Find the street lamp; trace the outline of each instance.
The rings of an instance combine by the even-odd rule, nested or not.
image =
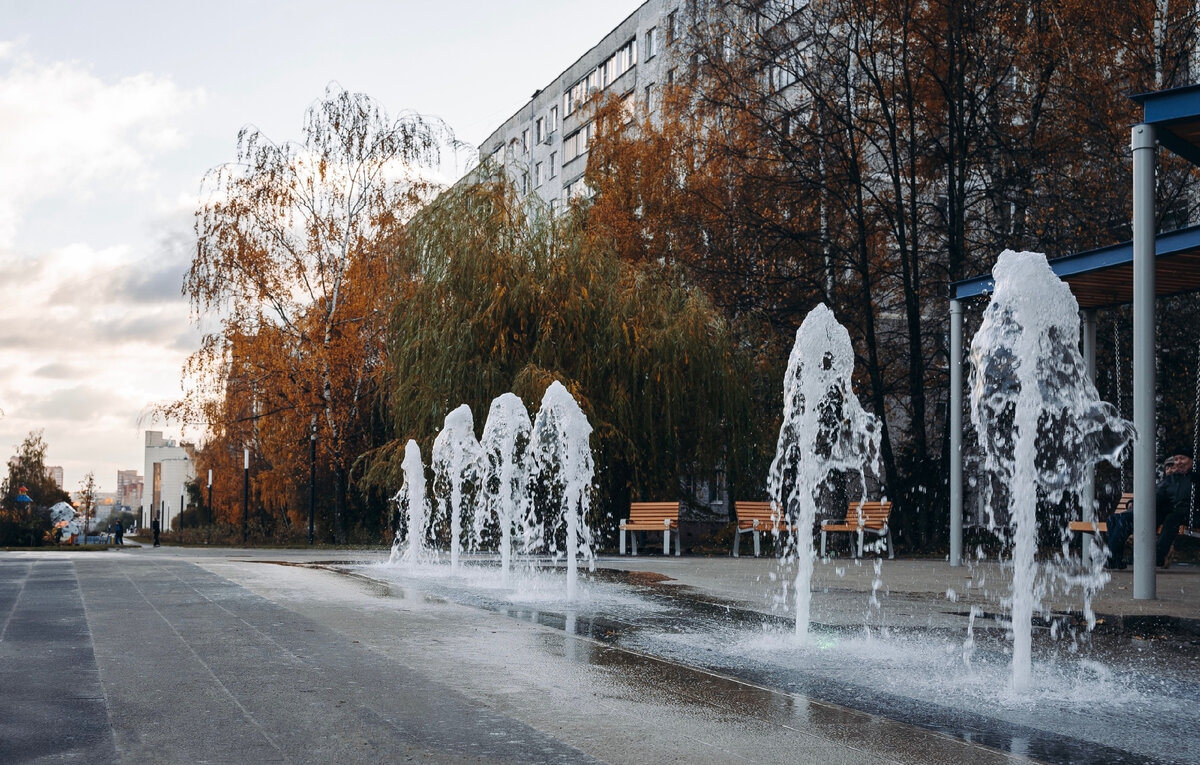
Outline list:
[[[309,504],[308,533],[308,542],[311,547],[314,543],[315,503],[316,459],[316,426],[314,422],[311,430],[310,437],[310,481]]]
[[[242,541],[245,545],[247,537],[247,526],[249,493],[249,463],[250,457],[248,448],[244,448],[244,485],[243,506],[242,529]]]
[[[212,512],[212,488],[213,484],[212,479],[212,469],[208,469],[207,478],[207,487],[208,491],[207,504],[207,511],[206,513],[208,525],[211,527],[213,519]]]

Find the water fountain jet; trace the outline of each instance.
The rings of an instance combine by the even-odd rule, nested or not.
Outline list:
[[[442,517],[448,517],[451,534],[450,552],[451,558],[451,572],[458,573],[462,548],[462,520],[465,502],[474,500],[479,492],[480,481],[483,471],[483,452],[475,436],[472,413],[468,405],[462,404],[446,416],[443,429],[435,439],[432,451],[432,464],[438,505]]]
[[[572,601],[577,595],[578,560],[581,556],[594,569],[593,533],[587,522],[594,471],[594,462],[590,446],[591,425],[573,397],[561,383],[555,381],[546,390],[533,425],[530,453],[530,485],[537,485],[547,498],[545,511],[539,516],[552,527],[545,541],[557,558],[555,546],[556,530],[565,526],[565,554],[567,565],[567,598]]]
[[[406,519],[407,534],[404,540],[397,536],[389,558],[389,563],[393,564],[401,562],[414,563],[424,562],[429,556],[424,542],[428,531],[430,515],[426,495],[425,474],[418,444],[413,440],[409,440],[405,447],[405,454],[401,467],[404,478],[401,488],[392,499],[398,504],[401,515]]]
[[[529,550],[534,527],[529,511],[527,456],[532,427],[528,413],[521,399],[512,393],[505,393],[492,401],[481,441],[484,463],[483,501],[478,503],[473,523],[473,542],[477,545],[486,523],[494,520],[498,525],[500,533],[499,547],[503,582],[508,583],[511,574],[514,532],[518,533],[524,550]]]
[[[836,320],[828,307],[821,303],[808,314],[797,331],[784,380],[784,417],[768,479],[768,491],[777,513],[796,529],[785,557],[796,560],[797,571],[794,583],[796,635],[805,640],[810,627],[811,584],[815,555],[812,532],[816,517],[818,496],[823,486],[835,473],[853,472],[859,475],[864,498],[866,494],[865,469],[878,473],[880,431],[875,417],[863,410],[851,387],[854,353],[848,332]]]
[[[1042,587],[1035,557],[1037,542],[1037,506],[1040,497],[1053,504],[1061,501],[1065,492],[1082,486],[1089,466],[1103,459],[1115,463],[1134,436],[1132,424],[1120,418],[1112,405],[1100,400],[1077,348],[1079,333],[1078,305],[1068,286],[1053,273],[1043,254],[1005,250],[993,270],[995,290],[971,345],[970,412],[983,456],[985,472],[996,480],[983,483],[992,500],[988,505],[988,528],[999,529],[1001,505],[1011,509],[1013,663],[1012,688],[1019,692],[1029,689],[1032,669],[1032,616],[1040,600]]]

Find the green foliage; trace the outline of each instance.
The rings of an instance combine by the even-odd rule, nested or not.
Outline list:
[[[40,431],[31,431],[18,449],[16,455],[10,459],[8,473],[0,487],[0,546],[31,546],[44,544],[46,534],[51,528],[48,508],[59,501],[69,501],[69,495],[57,487],[52,478],[46,473],[45,456],[48,447]],[[31,502],[16,502],[22,488],[26,489]]]
[[[731,341],[728,326],[701,291],[687,285],[674,268],[657,263],[625,263],[603,239],[586,236],[586,212],[579,207],[555,219],[541,205],[524,206],[506,181],[495,176],[458,184],[416,217],[400,239],[392,276],[395,304],[388,344],[388,395],[397,445],[416,437],[426,453],[447,412],[467,402],[482,425],[492,398],[510,390],[520,395],[533,415],[547,385],[557,378],[574,394],[593,426],[601,511],[619,517],[630,495],[661,498],[680,496],[680,476],[742,465],[746,431],[755,429],[746,379],[751,375],[746,355]],[[380,452],[367,479],[381,485],[398,486],[399,446]]]
[[[70,501],[69,495],[58,487],[46,471],[45,457],[48,447],[41,430],[30,432],[19,447],[16,454],[8,463],[8,474],[0,488],[3,505],[6,510],[20,510],[21,503],[15,502],[21,487],[25,487],[34,507],[49,507],[61,501]]]

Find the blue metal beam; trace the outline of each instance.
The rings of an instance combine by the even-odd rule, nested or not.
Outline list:
[[[1131,265],[1133,261],[1133,249],[1131,240],[1122,243],[1049,260],[1049,264],[1056,275],[1064,279],[1070,277],[1123,265]],[[1156,240],[1156,260],[1166,258],[1186,252],[1200,251],[1200,225],[1159,234]],[[990,274],[985,274],[950,284],[950,299],[966,300],[991,294],[994,289],[994,280]]]
[[[1200,166],[1200,147],[1181,138],[1173,132],[1169,126],[1165,126],[1158,129],[1158,138],[1161,145],[1196,166]]]
[[[1200,119],[1200,85],[1188,85],[1171,89],[1134,95],[1129,97],[1143,106],[1144,122],[1158,126],[1183,120],[1193,120]]]

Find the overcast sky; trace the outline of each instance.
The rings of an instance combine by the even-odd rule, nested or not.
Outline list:
[[[233,159],[238,129],[252,123],[276,141],[298,138],[303,113],[331,82],[370,95],[394,113],[407,109],[440,117],[465,141],[476,144],[641,4],[638,0],[521,0],[433,3],[413,0],[318,2],[185,1],[112,2],[0,0],[0,281],[7,293],[0,309],[0,450],[8,458],[31,429],[44,429],[49,448],[46,463],[65,467],[65,489],[74,490],[90,469],[103,490],[115,489],[117,469],[143,469],[143,430],[162,430],[167,437],[197,439],[204,434],[145,419],[155,404],[179,396],[181,365],[200,337],[179,290],[192,248],[192,215],[201,177],[211,167]]]

